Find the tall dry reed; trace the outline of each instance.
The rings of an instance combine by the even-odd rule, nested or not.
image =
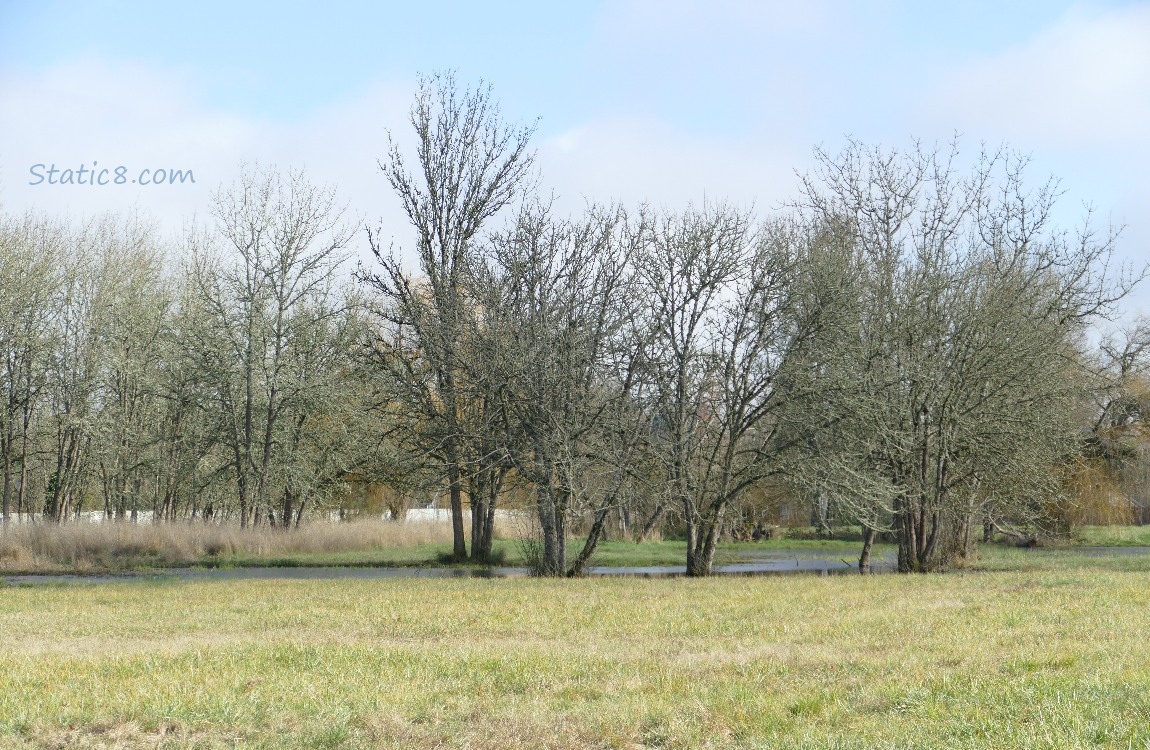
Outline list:
[[[399,522],[365,520],[341,523],[316,522],[294,529],[260,527],[241,529],[237,526],[195,522],[147,525],[120,522],[12,525],[0,528],[0,569],[14,570],[91,569],[115,568],[152,562],[163,565],[192,564],[216,556],[238,555],[273,558],[296,554],[352,552],[450,542],[453,537],[449,521]]]

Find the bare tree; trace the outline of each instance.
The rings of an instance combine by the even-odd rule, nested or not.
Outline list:
[[[852,142],[836,157],[818,150],[819,170],[804,180],[803,207],[814,220],[841,225],[858,273],[853,319],[818,362],[828,384],[822,405],[833,428],[814,438],[807,475],[865,527],[864,566],[875,529],[892,529],[899,538],[899,570],[934,570],[969,548],[973,521],[987,514],[1039,521],[1046,500],[1060,491],[1053,467],[1074,449],[1075,431],[1069,416],[1073,394],[1074,342],[1084,323],[1097,317],[1128,292],[1137,276],[1109,272],[1115,233],[1097,236],[1086,229],[1075,239],[1051,226],[1052,207],[1058,193],[1053,181],[1032,190],[1024,180],[1025,160],[1007,153],[983,156],[966,176],[959,174],[957,145],[946,151],[917,149],[905,155]]]
[[[466,460],[461,443],[462,389],[461,347],[468,316],[473,313],[465,283],[469,253],[484,224],[521,195],[530,180],[534,157],[527,147],[534,128],[505,125],[488,86],[461,90],[451,72],[421,79],[410,119],[417,137],[417,171],[412,173],[397,142],[389,137],[388,158],[379,164],[416,232],[415,248],[422,278],[413,280],[392,248],[382,245],[382,231],[371,233],[371,246],[380,266],[362,277],[381,296],[380,319],[389,327],[378,345],[380,372],[395,382],[404,404],[415,405],[424,429],[410,436],[441,468],[450,498],[456,559],[467,557],[462,502]],[[417,360],[397,350],[406,347],[419,354]]]
[[[630,268],[636,237],[621,209],[591,209],[578,221],[556,220],[544,206],[526,206],[511,229],[494,237],[488,262],[474,283],[481,311],[475,379],[488,390],[483,397],[500,407],[493,412],[503,415],[504,452],[520,478],[532,484],[541,538],[540,560],[532,561],[542,575],[581,575],[601,537],[607,513],[615,508],[629,475],[631,455],[643,436],[641,414],[633,407],[642,343],[635,335],[636,286]],[[566,551],[569,522],[576,516],[590,516],[589,534],[580,553],[569,566]]]
[[[64,270],[66,227],[45,218],[28,214],[20,218],[0,216],[0,353],[3,357],[0,375],[3,402],[0,411],[0,452],[3,458],[2,521],[8,524],[14,498],[18,513],[25,511],[33,435],[33,418],[45,395],[47,369],[54,347],[53,328]]]
[[[99,401],[103,351],[100,329],[104,312],[101,308],[106,287],[101,272],[101,251],[116,243],[120,224],[115,217],[105,216],[91,221],[70,237],[71,251],[64,262],[64,273],[53,323],[54,348],[46,374],[47,407],[45,431],[51,434],[43,514],[53,521],[62,522],[82,508],[88,483],[92,479],[90,458]]]
[[[163,252],[150,226],[135,218],[126,223],[121,231],[107,238],[99,253],[99,277],[101,281],[97,306],[97,334],[101,341],[100,405],[94,420],[93,458],[103,496],[105,517],[135,518],[140,509],[155,506],[156,446],[167,437],[155,431],[160,386],[157,380],[164,354],[164,334],[171,324],[170,315],[173,302],[168,281],[163,274]]]
[[[667,501],[681,508],[687,533],[687,573],[695,576],[710,575],[726,509],[751,486],[783,468],[781,457],[795,436],[779,427],[783,405],[811,395],[801,365],[805,351],[821,329],[823,314],[834,299],[834,288],[825,288],[818,272],[820,257],[808,251],[795,227],[784,220],[756,229],[749,215],[722,207],[669,216],[653,226],[640,267],[647,297],[653,301],[649,322],[652,346],[647,365],[654,389],[653,441],[663,466]]]
[[[192,237],[193,271],[205,328],[197,354],[215,382],[214,395],[236,485],[241,527],[249,525],[273,509],[272,476],[293,438],[284,434],[293,420],[293,410],[308,398],[316,382],[314,374],[298,366],[313,354],[302,351],[316,344],[333,319],[340,315],[340,306],[333,295],[333,276],[353,233],[343,222],[333,191],[313,187],[300,173],[290,172],[286,179],[273,172],[245,171],[235,186],[215,194],[213,213],[217,222],[216,235]]]
[[[1087,427],[1080,455],[1069,461],[1067,483],[1072,494],[1063,514],[1065,523],[1113,523],[1144,522],[1147,497],[1150,445],[1147,419],[1150,409],[1150,323],[1140,318],[1103,338],[1093,356],[1084,354],[1088,377],[1083,378],[1084,397],[1075,420]]]

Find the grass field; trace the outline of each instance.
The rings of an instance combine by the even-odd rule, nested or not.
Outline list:
[[[168,582],[0,588],[0,747],[521,748],[1076,748],[1150,747],[1150,572],[1081,567],[1082,559],[1063,558],[1065,565],[1041,570],[918,576],[734,578],[715,579],[477,580]]]

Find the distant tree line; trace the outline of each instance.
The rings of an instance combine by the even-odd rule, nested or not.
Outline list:
[[[465,89],[448,73],[423,79],[410,115],[418,146],[413,158],[392,141],[380,167],[415,230],[405,253],[383,243],[383,229],[367,233],[375,259],[351,275],[346,267],[354,236],[330,190],[314,187],[302,175],[249,168],[214,197],[211,226],[189,230],[177,248],[165,248],[138,218],[103,217],[77,227],[37,216],[5,217],[0,228],[0,371],[4,517],[34,513],[59,522],[89,508],[123,520],[147,509],[158,519],[212,518],[287,526],[332,503],[356,476],[407,491],[441,488],[451,509],[456,558],[491,559],[495,509],[512,494],[533,520],[533,565],[544,575],[580,575],[605,535],[619,531],[639,539],[669,525],[686,535],[688,574],[710,574],[718,542],[742,507],[765,493],[779,493],[864,530],[863,570],[880,533],[898,540],[900,571],[933,571],[968,553],[978,532],[1053,526],[1069,518],[1085,476],[1132,477],[1139,464],[1146,332],[1138,327],[1092,351],[1087,336],[1142,276],[1111,265],[1116,233],[1089,225],[1070,233],[1052,224],[1057,182],[1027,183],[1025,158],[1003,149],[963,162],[955,145],[897,152],[850,141],[838,154],[820,150],[791,205],[767,218],[720,202],[681,210],[590,204],[581,216],[560,216],[539,191],[530,128],[504,123],[488,88]]]
[[[59,522],[84,511],[103,511],[109,519],[133,519],[144,510],[158,520],[197,518],[233,519],[241,523],[298,524],[308,505],[331,495],[346,472],[363,465],[381,442],[368,390],[354,364],[353,353],[365,334],[362,309],[350,284],[338,285],[334,271],[353,232],[340,226],[332,195],[309,185],[303,178],[246,170],[240,182],[214,197],[214,228],[189,232],[177,248],[164,248],[153,228],[135,218],[103,216],[78,227],[38,216],[5,217],[0,228],[0,351],[4,352],[0,444],[3,455],[3,518],[32,513]]]

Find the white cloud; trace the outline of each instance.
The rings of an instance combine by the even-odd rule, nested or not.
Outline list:
[[[1119,245],[1120,259],[1139,267],[1150,259],[1150,220],[1146,215],[1150,189],[1145,177],[1150,171],[1150,5],[1140,4],[1098,13],[1079,8],[1025,42],[993,55],[969,61],[940,76],[932,93],[923,101],[922,116],[929,126],[960,129],[969,141],[1004,142],[1033,155],[1032,178],[1041,179],[1047,172],[1058,175],[1068,193],[1060,203],[1059,224],[1072,227],[1083,216],[1083,203],[1096,206],[1104,222],[1107,217],[1125,227]],[[1144,283],[1127,302],[1128,315],[1150,311],[1150,284]]]
[[[1150,147],[1150,6],[1140,5],[1091,16],[1079,9],[1020,46],[961,66],[939,82],[930,104],[936,114],[979,130],[995,132],[1016,141],[1038,145],[1134,150],[1146,155]]]
[[[389,128],[403,147],[414,141],[408,119],[408,112],[415,85],[411,82],[378,82],[353,97],[329,107],[300,122],[268,129],[260,143],[252,145],[251,153],[262,160],[280,165],[304,168],[312,181],[336,187],[348,210],[346,218],[374,228],[382,225],[385,239],[393,235],[400,246],[410,237],[410,227],[400,205],[379,169],[377,162],[387,156],[387,132]]]
[[[295,122],[270,122],[216,110],[203,103],[194,73],[82,59],[41,71],[0,70],[0,205],[9,212],[34,207],[76,215],[137,208],[153,214],[174,233],[191,213],[206,216],[214,187],[234,179],[240,160],[306,168],[313,181],[336,186],[353,216],[372,226],[381,224],[402,248],[410,236],[406,219],[375,164],[386,152],[386,128],[402,139],[410,139],[407,115],[415,81],[387,79]],[[875,115],[875,137],[895,146],[906,143],[889,135],[892,128],[924,136],[962,130],[968,149],[981,140],[1005,140],[1036,155],[1036,172],[1053,171],[1128,226],[1124,246],[1132,258],[1150,249],[1150,227],[1141,215],[1150,197],[1145,177],[1150,167],[1150,8],[1144,5],[1090,16],[1078,13],[1011,49],[943,71],[928,95],[907,91],[906,108],[919,116],[898,116],[896,123]],[[764,213],[795,194],[793,170],[807,166],[816,132],[852,129],[837,111],[844,71],[828,82],[804,77],[789,67],[742,66],[747,82],[738,97],[761,97],[772,106],[746,110],[747,120],[734,130],[673,122],[674,115],[636,114],[652,109],[621,100],[581,122],[567,123],[537,140],[543,188],[559,194],[561,210],[578,212],[586,199],[674,206],[709,199],[756,205]],[[611,6],[603,19],[620,42],[634,33],[673,49],[701,27],[723,26],[740,39],[768,28],[775,34],[820,33],[827,5],[732,2],[706,14],[693,4],[635,1]],[[198,184],[160,188],[28,185],[30,164],[54,162],[73,167],[93,160],[135,168],[156,167],[193,169]],[[679,78],[665,71],[634,72],[636,86],[653,74],[690,108],[697,92],[674,90]],[[1066,201],[1076,215],[1077,194]]]
[[[749,35],[825,31],[833,16],[830,6],[821,0],[794,2],[790,0],[713,0],[704,4],[688,0],[626,0],[607,4],[601,13],[600,26],[606,35],[630,40],[650,39],[664,45],[671,39],[682,37],[733,38]]]
[[[618,200],[630,205],[646,202],[671,208],[713,200],[726,200],[742,206],[754,205],[765,212],[789,196],[794,183],[793,167],[806,159],[787,143],[766,137],[751,139],[719,139],[687,133],[650,118],[614,116],[587,122],[543,141],[540,145],[540,161],[545,187],[554,187],[564,209],[577,212],[586,200]]]
[[[135,208],[152,214],[166,224],[194,211],[203,211],[214,183],[256,137],[258,125],[224,113],[205,111],[196,101],[189,81],[178,75],[158,73],[138,66],[88,60],[72,62],[32,75],[8,71],[0,80],[0,96],[6,103],[0,118],[0,201],[8,211],[34,207],[51,212],[90,215],[102,211]],[[60,169],[92,168],[94,161],[104,168],[127,167],[130,179],[144,169],[191,169],[196,183],[170,186],[106,185],[29,185],[36,179],[28,172],[33,164],[55,165]]]
[[[375,226],[382,220],[402,242],[407,223],[375,163],[386,154],[385,127],[392,126],[401,138],[406,136],[407,112],[413,86],[408,83],[380,83],[303,121],[272,124],[209,109],[197,96],[193,79],[178,72],[152,70],[133,65],[88,60],[64,64],[36,74],[11,70],[0,76],[0,99],[6,104],[0,112],[0,207],[9,212],[33,209],[80,218],[106,211],[138,210],[155,218],[166,232],[175,236],[189,217],[207,218],[213,191],[235,180],[242,161],[305,169],[313,182],[333,185],[348,205],[348,218]],[[196,184],[154,186],[126,185],[30,185],[32,164],[56,165],[58,169],[92,168],[94,160],[101,167],[127,166],[129,179],[145,168],[191,169]]]
[[[0,202],[8,212],[34,208],[77,216],[136,209],[154,216],[174,235],[192,214],[206,219],[215,187],[233,182],[241,161],[305,169],[313,182],[334,185],[348,205],[348,217],[383,229],[401,247],[410,237],[406,218],[378,169],[377,160],[386,156],[388,127],[403,144],[411,141],[408,112],[415,81],[382,82],[300,121],[288,123],[261,122],[207,109],[196,95],[194,79],[185,75],[99,61],[82,61],[58,66],[37,74],[9,72],[0,79],[0,95],[6,103],[0,122]],[[654,119],[620,115],[600,118],[537,141],[543,189],[556,191],[565,210],[579,212],[586,199],[675,206],[708,198],[768,209],[787,196],[799,154],[773,138],[731,140],[685,133]],[[30,185],[29,166],[39,163],[90,168],[94,159],[102,166],[124,165],[133,170],[157,167],[191,169],[197,184],[165,187]]]

